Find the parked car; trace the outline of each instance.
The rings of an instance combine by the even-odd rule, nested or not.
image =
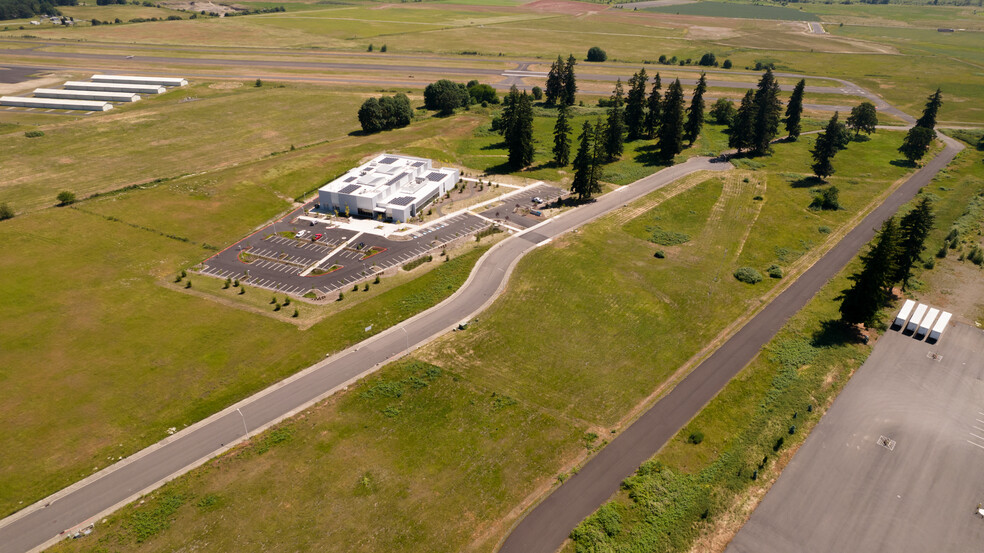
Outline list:
[[[542,198],[538,197],[533,197],[532,200],[535,203],[543,203],[544,201]]]
[[[318,233],[320,234],[315,234],[313,238],[316,241],[321,239],[323,235],[324,234]]]

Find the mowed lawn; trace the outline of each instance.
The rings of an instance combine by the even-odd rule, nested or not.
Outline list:
[[[16,212],[53,205],[58,191],[71,190],[80,197],[137,184],[234,165],[273,153],[344,136],[358,127],[356,115],[359,106],[367,95],[360,91],[340,91],[310,86],[268,84],[258,88],[251,82],[196,83],[190,86],[172,90],[161,96],[146,96],[139,102],[80,120],[58,117],[39,127],[46,134],[39,138],[27,138],[20,131],[0,135],[0,150],[18,153],[6,157],[0,169],[0,202],[7,202]]]
[[[791,186],[780,173],[807,161],[808,141],[781,145],[759,168],[693,175],[534,251],[521,261],[504,295],[464,331],[452,333],[416,353],[410,363],[397,363],[254,441],[165,486],[140,505],[131,505],[113,516],[85,541],[65,542],[54,551],[83,551],[99,546],[109,551],[160,551],[241,548],[277,551],[491,551],[535,491],[546,490],[591,448],[601,445],[677,368],[780,281],[768,279],[754,286],[737,282],[730,274],[742,264],[793,266],[808,240],[815,251],[865,204],[853,204],[844,212],[818,213],[808,210],[810,188]],[[907,170],[889,164],[903,135],[883,132],[868,143],[853,143],[845,153],[839,185],[855,187],[857,196],[876,197]],[[659,230],[686,235],[687,240],[669,247],[648,241]],[[824,223],[834,229],[829,235],[819,229]],[[664,260],[652,256],[657,249],[665,251]]]

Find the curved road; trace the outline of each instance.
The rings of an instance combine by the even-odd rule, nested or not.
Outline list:
[[[945,149],[907,180],[828,252],[668,393],[584,465],[580,470],[526,514],[504,541],[498,553],[553,553],[560,547],[573,528],[610,498],[618,489],[621,482],[652,456],[692,418],[743,368],[753,359],[790,317],[798,311],[871,240],[877,228],[907,202],[964,148],[958,141],[939,134],[946,145]]]
[[[693,172],[703,170],[724,170],[731,167],[730,163],[713,161],[707,158],[694,158],[686,163],[670,167],[499,243],[481,258],[464,285],[453,295],[439,305],[260,392],[62,491],[0,521],[0,553],[19,553],[48,545],[59,539],[60,533],[101,517],[228,449],[246,437],[302,410],[372,372],[388,361],[446,332],[460,321],[467,320],[482,310],[501,293],[514,266],[523,255],[544,241],[568,231]]]

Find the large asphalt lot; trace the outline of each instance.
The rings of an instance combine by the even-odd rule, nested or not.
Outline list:
[[[193,468],[242,440],[246,431],[253,433],[295,413],[375,370],[385,362],[448,331],[452,326],[477,314],[502,292],[514,266],[523,255],[547,239],[568,231],[695,171],[729,169],[731,164],[694,157],[686,163],[670,167],[535,227],[500,242],[481,258],[465,284],[452,296],[437,306],[327,359],[160,442],[0,522],[0,553],[18,553],[47,545],[59,539],[60,533],[95,519],[133,500],[168,480]]]
[[[952,324],[936,345],[891,330],[882,337],[863,366],[858,370],[727,549],[727,553],[847,552],[884,553],[962,552],[981,551],[984,540],[984,519],[975,512],[984,498],[984,370],[984,332],[967,324]]]
[[[845,266],[874,235],[876,229],[924,186],[963,148],[957,141],[941,135],[947,147],[904,183],[836,245],[692,372],[679,384],[591,459],[574,475],[536,506],[522,519],[503,543],[499,553],[552,553],[560,547],[573,528],[611,497],[623,479],[629,476],[644,462],[651,457],[715,396],[768,342],[789,318],[799,310],[835,275]]]

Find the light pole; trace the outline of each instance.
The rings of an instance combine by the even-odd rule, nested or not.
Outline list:
[[[245,417],[240,408],[236,408],[237,412],[241,415],[243,421],[245,436],[248,441],[249,439],[249,435],[248,428],[246,422]]]

